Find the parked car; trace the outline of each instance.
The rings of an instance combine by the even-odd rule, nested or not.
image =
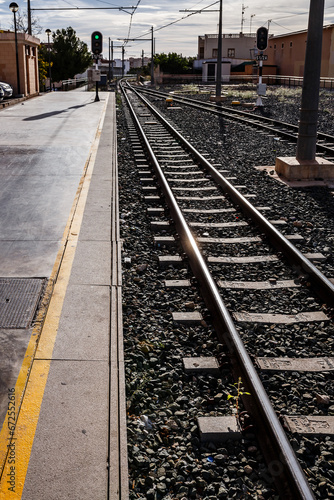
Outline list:
[[[0,89],[0,101],[2,101],[4,96],[4,92],[1,86]]]
[[[13,88],[9,84],[4,82],[0,82],[0,87],[3,91],[4,95],[5,98],[12,97],[13,92]]]

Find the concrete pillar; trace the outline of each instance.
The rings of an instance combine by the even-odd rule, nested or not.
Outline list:
[[[299,160],[307,160],[311,161],[315,159],[316,151],[317,128],[320,82],[321,59],[324,9],[324,0],[311,0],[310,5],[307,42],[306,50],[302,96],[296,158]]]
[[[324,0],[310,0],[309,20],[304,73],[301,108],[298,134],[296,158],[290,157],[276,158],[275,170],[278,174],[283,176],[289,180],[329,180],[334,179],[334,164],[331,162],[320,157],[316,157],[317,128],[320,80],[323,26]]]

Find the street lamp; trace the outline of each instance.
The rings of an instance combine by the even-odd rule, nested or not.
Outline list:
[[[49,75],[50,93],[52,89],[51,76],[51,65],[50,56],[51,52],[50,41],[51,30],[50,29],[46,29],[45,33],[47,34],[48,40],[48,50],[49,68]]]
[[[10,10],[13,12],[14,16],[14,23],[15,39],[16,59],[17,79],[18,96],[19,94],[20,96],[20,84],[19,65],[18,51],[17,32],[16,17],[16,13],[19,9],[18,5],[14,2],[12,2],[9,6]]]

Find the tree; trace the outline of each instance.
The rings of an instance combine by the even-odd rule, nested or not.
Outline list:
[[[53,81],[58,81],[73,78],[76,74],[83,73],[92,63],[92,57],[88,49],[87,44],[83,42],[76,36],[76,32],[71,26],[66,29],[58,30],[52,34],[53,42],[51,55],[52,67],[52,77]]]
[[[158,65],[159,63],[161,71],[172,74],[180,74],[191,73],[192,71],[193,62],[195,58],[193,57],[184,57],[175,53],[168,53],[168,55],[163,53],[157,54],[154,58],[154,64]]]
[[[18,11],[16,13],[16,23],[17,31],[19,32],[28,33],[28,16],[26,12],[20,13],[22,12]],[[31,28],[32,34],[41,34],[43,30],[42,26],[39,23],[39,19],[36,17],[31,16]],[[12,23],[11,28],[14,32],[15,26],[14,28],[14,23]]]
[[[48,62],[47,48],[44,44],[39,46],[38,55],[38,60],[39,76],[39,80],[40,88],[43,89],[45,85],[47,76],[48,76],[48,67],[49,69]]]

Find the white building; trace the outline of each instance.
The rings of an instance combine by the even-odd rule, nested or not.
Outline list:
[[[241,65],[248,65],[247,72],[251,72],[256,51],[256,34],[251,33],[249,34],[240,33],[238,34],[222,34],[222,81],[227,83],[234,68],[240,68]],[[198,37],[198,51],[197,60],[194,61],[194,69],[202,69],[202,76],[204,82],[216,81],[217,69],[218,43],[218,34],[208,34]]]
[[[222,56],[223,60],[229,60],[232,62],[233,59],[242,60],[250,60],[254,59],[254,51],[256,48],[256,33],[244,34],[244,33],[237,34],[222,34]],[[198,53],[197,60],[216,59],[218,54],[218,34],[208,34],[203,36],[198,36]]]

